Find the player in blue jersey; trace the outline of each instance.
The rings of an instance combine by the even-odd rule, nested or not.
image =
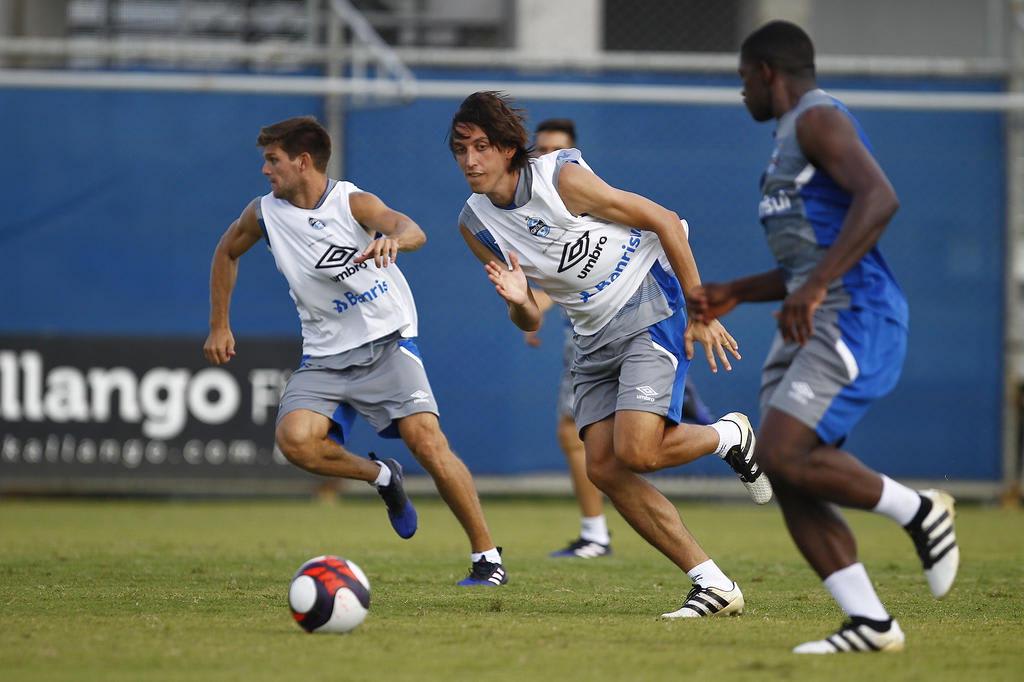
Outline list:
[[[846,107],[816,85],[813,44],[807,34],[795,24],[775,20],[752,33],[742,44],[739,67],[745,105],[756,122],[776,120],[774,150],[761,182],[760,218],[778,267],[764,273],[718,284],[705,284],[689,301],[692,315],[701,320],[717,319],[742,302],[783,301],[776,316],[778,331],[763,370],[760,396],[762,419],[757,437],[758,455],[771,480],[789,531],[799,549],[849,618],[834,635],[795,647],[796,654],[902,650],[905,637],[878,597],[862,564],[858,563],[854,537],[833,504],[878,512],[905,526],[917,549],[933,595],[940,599],[951,589],[960,560],[953,527],[953,499],[945,492],[930,490],[917,492],[865,467],[856,457],[838,448],[873,401],[888,393],[898,381],[907,345],[908,313],[906,301],[876,244],[899,206],[895,192],[871,152],[866,136]]]
[[[573,404],[571,366],[574,354],[571,326],[563,315],[565,326],[565,339],[563,345],[563,368],[559,383],[557,403],[558,417],[557,438],[568,464],[574,492],[581,512],[579,536],[564,547],[551,553],[554,558],[596,558],[611,555],[610,535],[603,509],[603,497],[600,491],[587,477],[584,445],[577,432],[573,416]],[[575,123],[567,117],[543,120],[536,126],[534,138],[534,156],[541,156],[557,151],[576,147],[577,140]],[[696,424],[709,425],[717,421],[700,397],[688,373],[684,385],[683,418]],[[554,307],[554,302],[541,289],[534,289],[534,295],[542,314]],[[526,343],[532,347],[539,347],[540,341],[537,331],[523,332]]]

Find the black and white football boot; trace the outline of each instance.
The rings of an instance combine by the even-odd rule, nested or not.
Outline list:
[[[662,614],[663,618],[675,619],[680,618],[697,618],[713,616],[740,615],[743,611],[745,604],[743,596],[737,584],[734,581],[730,590],[724,590],[714,587],[701,587],[695,584],[686,596],[684,603],[678,610]]]
[[[773,491],[769,481],[756,460],[755,451],[756,440],[754,431],[748,419],[744,414],[737,412],[731,412],[720,418],[718,422],[729,422],[733,424],[739,429],[741,436],[740,443],[730,449],[723,459],[733,470],[746,488],[751,498],[756,504],[761,505],[768,503],[772,499]]]
[[[877,652],[898,652],[903,650],[905,641],[904,633],[893,618],[886,621],[876,621],[861,617],[851,617],[838,631],[824,639],[806,642],[794,648],[792,653],[803,654],[866,653]]]
[[[489,562],[486,558],[482,557],[472,564],[468,576],[456,584],[460,586],[469,587],[479,586],[490,587],[505,585],[508,581],[508,575],[502,563]],[[496,547],[500,557],[503,552],[502,547]]]
[[[931,592],[936,598],[941,599],[949,592],[957,575],[960,557],[954,528],[955,504],[954,498],[945,491],[930,489],[919,491],[922,502],[917,514],[905,528],[913,541],[917,552],[921,560]]]

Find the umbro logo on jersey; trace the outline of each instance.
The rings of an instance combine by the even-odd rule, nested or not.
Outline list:
[[[636,387],[637,392],[636,399],[648,402],[655,402],[655,398],[659,393],[647,385]]]
[[[560,265],[557,271],[560,273],[577,265],[585,260],[584,266],[576,276],[580,279],[585,279],[590,273],[601,257],[604,245],[609,239],[605,236],[601,236],[597,241],[592,250],[589,230],[574,242],[565,244],[563,248]]]
[[[308,220],[310,226],[317,230],[321,230],[325,228],[326,224],[320,220],[315,218],[310,217]]]
[[[414,399],[413,403],[424,403],[428,402],[429,394],[422,390],[418,390],[410,394],[410,397]]]
[[[589,230],[575,241],[564,245],[558,272],[560,273],[571,268],[584,259],[590,250],[590,237]]]
[[[788,394],[790,398],[802,405],[806,405],[811,400],[815,398],[815,393],[807,382],[795,381],[790,384],[790,389]]]
[[[329,245],[328,249],[321,257],[315,267],[318,269],[326,269],[342,267],[346,265],[359,250],[352,247],[344,247],[333,245]]]
[[[532,235],[540,237],[547,237],[550,232],[550,228],[545,224],[543,220],[538,217],[532,216],[526,218],[526,226]]]

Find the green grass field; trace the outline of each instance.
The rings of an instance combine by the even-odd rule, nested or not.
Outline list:
[[[470,566],[461,530],[439,500],[419,500],[420,532],[409,542],[394,537],[378,499],[352,498],[335,505],[298,501],[204,502],[0,500],[0,678],[4,680],[480,680],[903,680],[1018,680],[1024,678],[1024,568],[1024,514],[964,505],[957,516],[963,559],[958,583],[947,600],[936,602],[930,596],[908,538],[889,521],[859,512],[847,515],[859,536],[862,557],[883,599],[908,634],[904,654],[797,657],[788,652],[793,645],[836,629],[843,617],[792,546],[775,507],[681,503],[684,519],[711,554],[744,588],[748,611],[740,618],[663,622],[657,614],[677,608],[689,585],[684,576],[638,538],[613,511],[611,517],[616,555],[595,561],[550,560],[545,554],[576,534],[576,512],[570,500],[484,500],[489,522],[505,553],[511,584],[499,589],[454,587]],[[350,635],[307,635],[293,623],[286,606],[289,577],[306,558],[330,552],[356,560],[372,582],[372,609],[365,623]]]

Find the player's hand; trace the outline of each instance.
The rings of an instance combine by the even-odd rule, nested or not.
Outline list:
[[[382,237],[372,241],[368,247],[360,254],[354,258],[352,262],[357,265],[372,258],[376,267],[380,268],[385,267],[396,261],[399,249],[399,240],[386,237]]]
[[[703,345],[708,363],[713,373],[717,373],[718,366],[714,355],[717,354],[726,370],[730,372],[732,368],[727,353],[731,354],[737,359],[741,359],[737,342],[719,321],[713,320],[707,324],[691,319],[684,334],[684,346],[687,358],[692,360],[694,353],[694,342],[698,342]]]
[[[773,313],[777,320],[779,329],[785,342],[795,342],[803,346],[813,333],[813,319],[815,311],[825,299],[827,292],[827,287],[806,282],[784,298],[782,309]]]
[[[740,302],[729,284],[711,283],[706,283],[687,292],[686,297],[688,312],[690,318],[699,322],[707,322],[723,316],[737,306]]]
[[[227,363],[231,358],[235,356],[235,341],[232,332],[228,327],[219,329],[211,330],[203,346],[203,351],[206,358],[212,364],[218,365]]]
[[[539,347],[543,344],[541,338],[539,335],[539,329],[537,330],[524,332],[524,342],[529,346],[535,348]]]
[[[488,278],[494,285],[498,294],[509,303],[515,305],[525,305],[529,302],[528,283],[515,253],[509,252],[509,266],[492,261],[484,265]]]

